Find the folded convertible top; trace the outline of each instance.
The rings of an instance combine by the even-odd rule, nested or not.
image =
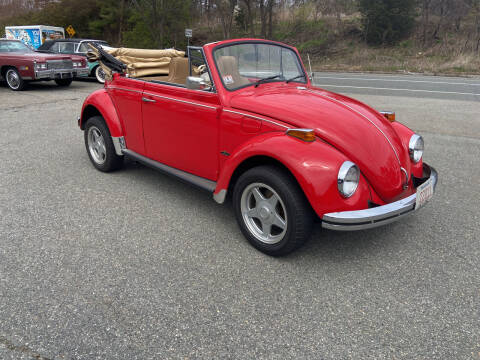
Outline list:
[[[104,49],[96,44],[89,44],[91,51],[87,52],[87,57],[90,62],[99,61],[106,75],[106,78],[110,80],[112,75],[112,71],[116,72],[125,73],[132,77],[140,77],[152,75],[168,75],[170,62],[173,57],[184,57],[186,52],[173,49],[154,50],[150,49],[113,48]]]

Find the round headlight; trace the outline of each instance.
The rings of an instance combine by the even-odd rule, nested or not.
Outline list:
[[[414,163],[418,163],[421,159],[423,155],[424,147],[424,143],[423,138],[419,135],[415,134],[410,138],[409,145],[409,154],[411,159]]]
[[[338,189],[342,196],[348,198],[354,194],[358,186],[360,176],[360,172],[358,167],[354,163],[349,161],[345,161],[339,169],[337,181],[338,185]]]

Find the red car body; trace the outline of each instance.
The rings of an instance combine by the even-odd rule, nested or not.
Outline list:
[[[191,174],[197,184],[213,192],[216,201],[222,203],[241,173],[260,164],[275,164],[288,170],[295,178],[315,213],[326,228],[341,230],[363,229],[387,223],[415,210],[416,192],[419,184],[428,180],[437,183],[437,173],[421,160],[413,162],[409,153],[409,142],[414,132],[398,122],[390,122],[383,114],[356,100],[315,87],[307,77],[302,84],[294,82],[268,82],[257,86],[248,86],[235,91],[228,90],[223,84],[213,53],[217,48],[234,43],[248,42],[278,43],[252,39],[217,42],[202,47],[216,91],[207,92],[128,78],[121,74],[114,74],[112,81],[107,81],[104,89],[92,93],[85,101],[78,125],[83,129],[87,118],[100,114],[104,118],[119,154],[131,152],[144,160],[162,164],[170,172],[187,180]],[[339,169],[346,160],[357,164],[361,174],[357,189],[351,197],[342,196],[338,188]],[[315,141],[307,142],[286,134],[287,129],[314,129]]]
[[[24,81],[52,80],[59,79],[71,79],[77,76],[83,76],[88,74],[88,67],[84,57],[72,55],[62,55],[42,53],[33,50],[25,46],[19,40],[0,40],[0,78],[5,78],[8,69],[15,69]],[[22,44],[24,50],[14,51],[8,51],[6,44],[11,42]],[[45,68],[40,68],[41,64],[45,64]],[[81,66],[73,66],[78,63]]]

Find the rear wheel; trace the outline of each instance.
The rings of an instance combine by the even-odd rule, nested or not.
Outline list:
[[[92,163],[99,171],[108,172],[121,168],[123,164],[123,157],[116,154],[114,145],[109,131],[102,117],[96,116],[89,119],[85,125],[84,138],[87,152]]]
[[[11,90],[16,91],[20,91],[24,89],[26,85],[26,83],[22,78],[17,69],[13,68],[8,68],[5,74],[5,78],[8,86]]]
[[[98,82],[103,84],[104,82],[105,84],[105,73],[100,65],[95,68],[95,76]]]
[[[55,79],[56,84],[62,87],[65,87],[70,86],[73,80],[72,78],[69,78],[65,79]]]
[[[268,255],[277,256],[285,255],[300,247],[309,237],[312,229],[314,216],[306,198],[296,181],[289,173],[275,166],[259,166],[249,170],[240,176],[234,188],[233,199],[236,217],[243,234],[254,247]]]

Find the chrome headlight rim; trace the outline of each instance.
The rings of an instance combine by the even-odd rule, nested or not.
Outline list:
[[[35,63],[35,70],[46,70],[47,68],[47,63]]]
[[[337,186],[340,193],[344,198],[348,198],[354,195],[358,187],[359,182],[360,178],[360,171],[357,165],[350,161],[345,161],[341,166],[338,172],[337,179]],[[346,191],[345,186],[348,183],[350,187],[349,191]],[[353,176],[353,180],[351,177]]]
[[[423,137],[417,134],[413,134],[410,139],[409,144],[409,154],[411,159],[414,163],[418,163],[423,157],[424,147],[424,142]]]

